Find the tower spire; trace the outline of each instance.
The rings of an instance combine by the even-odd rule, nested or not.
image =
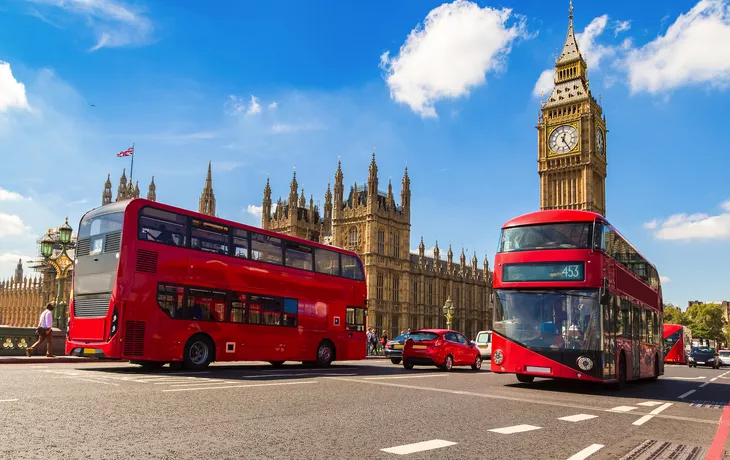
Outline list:
[[[212,162],[209,161],[205,185],[199,201],[199,213],[215,216],[216,212],[216,201],[213,190],[212,183]]]
[[[154,181],[154,176],[152,176],[152,179],[150,184],[149,185],[148,190],[147,199],[152,201],[156,201],[156,185]]]
[[[569,25],[563,49],[556,62],[556,65],[565,64],[582,59],[581,53],[580,53],[575,35],[573,21],[573,8],[571,0],[569,10]]]

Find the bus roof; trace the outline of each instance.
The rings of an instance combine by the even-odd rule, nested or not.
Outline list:
[[[593,212],[578,210],[545,210],[530,213],[514,218],[505,223],[502,228],[506,228],[529,225],[562,222],[593,222],[598,218],[602,218],[601,215]]]
[[[258,227],[224,219],[158,202],[153,201],[141,198],[136,198],[125,202],[128,204],[134,203],[139,208],[146,206],[151,206],[177,213],[191,216],[192,217],[228,226],[236,227],[255,232],[304,244],[314,247],[321,248],[350,255],[355,255],[359,258],[357,253],[335,246],[326,245],[316,242],[264,229]],[[116,210],[122,211],[127,205],[121,206]],[[114,205],[108,205],[101,208],[97,208],[97,210],[106,208]]]

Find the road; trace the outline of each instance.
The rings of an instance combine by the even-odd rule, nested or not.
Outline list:
[[[0,366],[0,458],[123,458],[380,459],[397,458],[420,459],[579,459],[664,458],[646,453],[655,450],[678,453],[673,458],[720,458],[729,447],[722,438],[730,425],[720,423],[721,416],[730,422],[730,370],[667,366],[665,375],[656,382],[634,383],[621,392],[567,382],[537,379],[533,384],[518,384],[513,376],[463,368],[450,373],[420,366],[410,372],[385,360],[337,363],[326,370],[289,365],[276,369],[264,364],[215,364],[204,372],[188,373],[167,369],[149,373],[127,363],[25,364]],[[707,456],[714,441],[715,457]]]

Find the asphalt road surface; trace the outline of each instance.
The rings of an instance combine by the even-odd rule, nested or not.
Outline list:
[[[518,384],[514,376],[462,368],[449,372],[419,366],[410,372],[385,360],[336,363],[326,370],[289,365],[276,369],[264,364],[215,364],[204,372],[187,373],[166,368],[148,373],[129,363],[25,364],[0,366],[0,458],[92,459],[115,458],[378,459],[613,459],[671,458],[724,459],[730,422],[730,370],[667,365],[665,376],[656,381],[630,384],[621,392],[569,382],[536,379],[533,384]]]

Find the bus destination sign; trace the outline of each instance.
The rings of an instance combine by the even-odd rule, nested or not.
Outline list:
[[[570,281],[583,281],[585,277],[583,262],[552,262],[548,263],[533,263],[505,264],[503,268],[502,281],[507,282]]]

